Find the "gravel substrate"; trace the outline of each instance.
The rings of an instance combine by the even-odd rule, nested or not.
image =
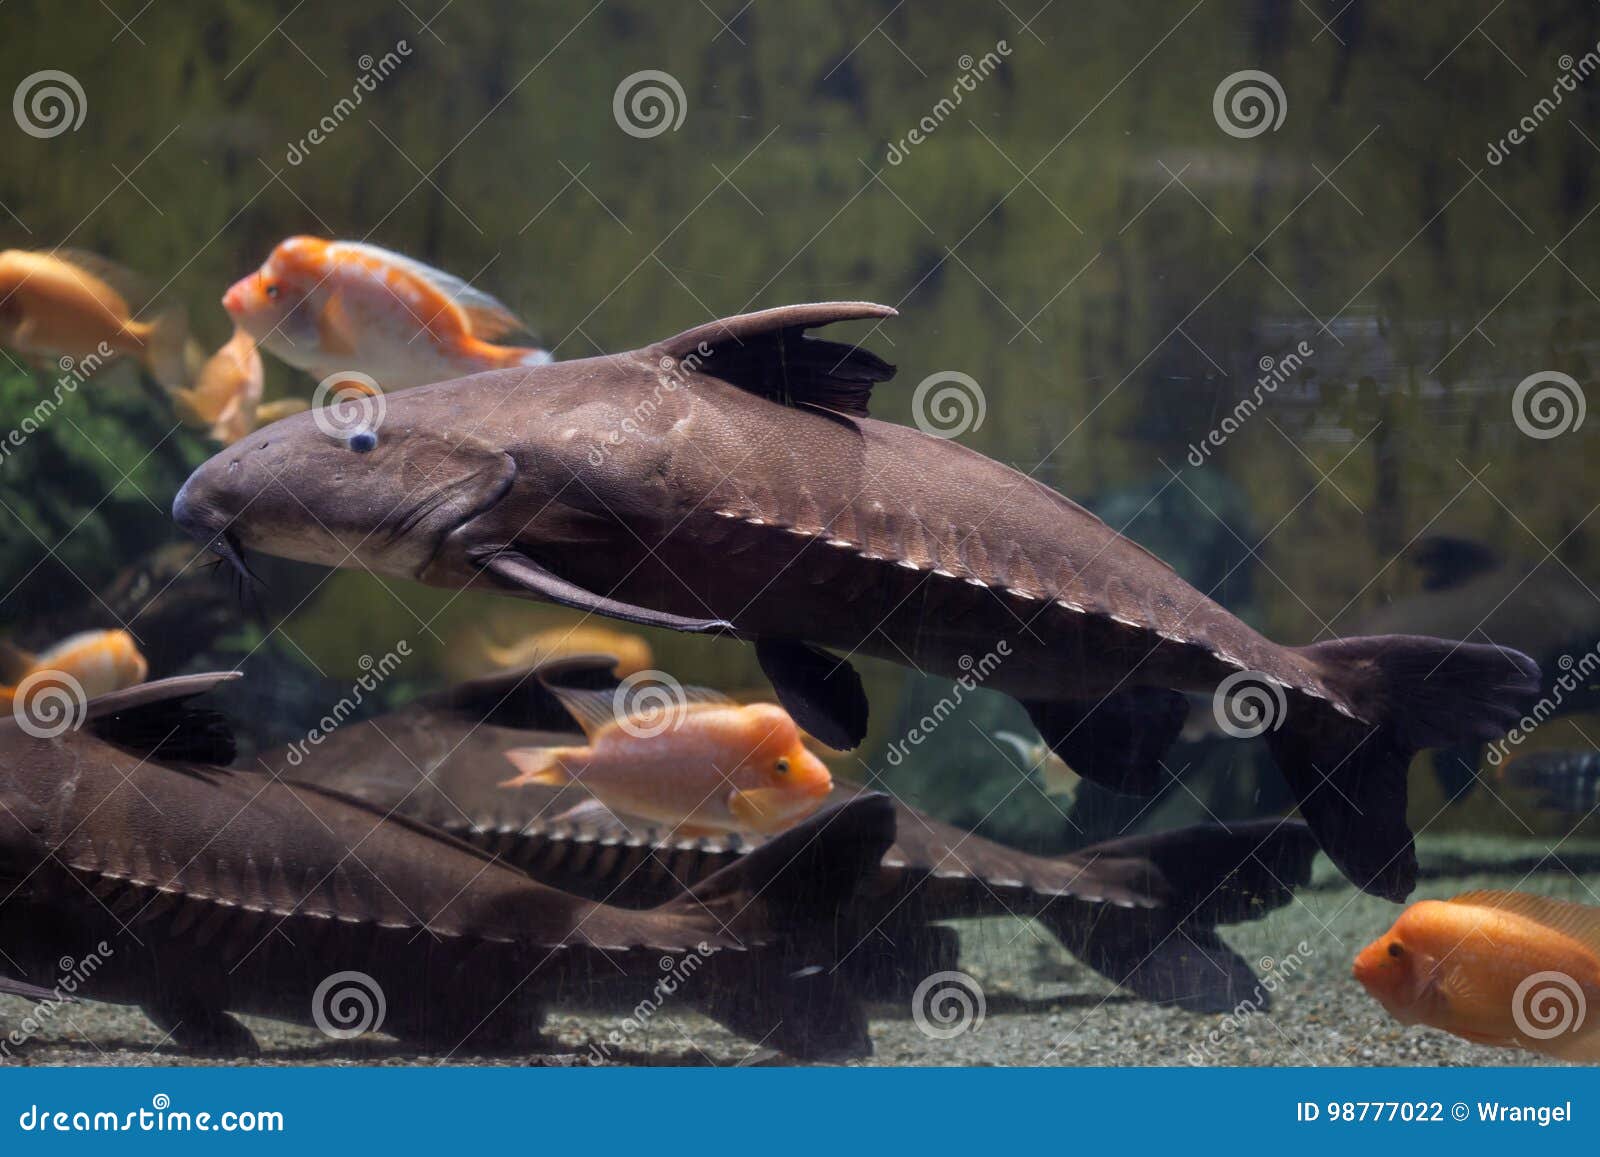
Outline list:
[[[1247,960],[1276,974],[1272,1011],[1235,1017],[1197,1015],[1123,996],[1064,952],[1042,928],[1021,920],[962,921],[963,966],[982,986],[986,1011],[981,1026],[938,1040],[921,1030],[906,1008],[875,1006],[871,1028],[876,1054],[861,1065],[1520,1065],[1557,1063],[1528,1053],[1479,1047],[1436,1031],[1399,1026],[1350,978],[1351,959],[1359,949],[1389,926],[1401,908],[1352,891],[1320,860],[1316,877],[1291,906],[1256,923],[1227,929],[1226,938]],[[244,1017],[262,1045],[262,1065],[583,1064],[594,1042],[616,1027],[615,1018],[556,1013],[546,1021],[547,1053],[515,1057],[426,1057],[381,1036],[334,1042],[312,1029]],[[171,1065],[240,1063],[158,1050],[162,1036],[138,1010],[97,1003],[64,1006],[42,1031],[13,1055],[11,1063],[38,1065]],[[1575,876],[1555,864],[1530,877],[1522,867],[1530,850],[1501,840],[1425,844],[1424,863],[1516,864],[1513,872],[1426,878],[1413,898],[1443,898],[1478,887],[1516,888],[1588,903],[1600,903],[1600,874]],[[787,1063],[697,1015],[668,1007],[615,1060],[664,1066]],[[33,1009],[26,1001],[0,997],[0,1038]]]

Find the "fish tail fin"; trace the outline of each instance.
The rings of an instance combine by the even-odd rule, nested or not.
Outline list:
[[[1146,999],[1196,1012],[1223,1012],[1250,998],[1259,1009],[1270,1006],[1270,998],[1250,964],[1219,937],[1217,926],[1256,920],[1292,901],[1295,889],[1308,882],[1318,845],[1305,822],[1274,818],[1230,824],[1213,823],[1110,841],[1079,850],[1072,859],[1087,861],[1077,881],[1090,889],[1104,880],[1103,894],[1136,897],[1138,903],[1082,903],[1065,896],[1047,905],[1037,916],[1069,951],[1107,978]]]
[[[155,381],[167,389],[187,387],[192,379],[190,360],[190,342],[186,315],[181,306],[172,306],[162,311],[145,327],[141,360]]]
[[[1268,745],[1324,850],[1346,876],[1365,891],[1396,901],[1403,900],[1415,885],[1416,859],[1406,816],[1408,766],[1418,749],[1500,739],[1517,721],[1539,695],[1540,671],[1534,660],[1510,648],[1416,636],[1394,635],[1330,640],[1295,650],[1311,663],[1335,697],[1332,701],[1297,695],[1288,700],[1281,722],[1269,720]]]
[[[889,797],[873,792],[833,805],[773,838],[656,911],[703,924],[708,936],[734,937],[748,950],[719,953],[711,966],[729,968],[728,982],[693,986],[703,1011],[738,1032],[802,1059],[867,1055],[872,1051],[864,1012],[852,980],[835,968],[856,942],[838,929],[858,884],[876,872],[895,836],[895,812]]]
[[[517,770],[519,775],[500,782],[500,787],[514,787],[532,785],[559,787],[571,783],[574,777],[565,761],[579,750],[568,747],[529,747],[512,749],[505,752],[506,757]]]

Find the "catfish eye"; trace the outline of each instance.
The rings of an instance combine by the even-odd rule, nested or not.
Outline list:
[[[790,769],[790,760],[786,757],[779,757],[775,763],[775,770],[780,774],[786,774]]]
[[[280,287],[275,283],[269,282],[264,286],[264,291],[269,299],[277,299],[280,295]]]
[[[368,453],[376,447],[378,440],[376,433],[369,429],[360,429],[351,433],[347,439],[350,449],[358,453]]]
[[[1392,957],[1398,958],[1404,954],[1404,947],[1397,941],[1393,941],[1388,947],[1388,954]]]

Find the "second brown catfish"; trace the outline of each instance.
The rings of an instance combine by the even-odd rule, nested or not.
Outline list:
[[[987,656],[985,686],[1021,700],[1046,741],[1081,775],[1120,792],[1151,793],[1161,784],[1164,751],[1180,734],[1190,695],[1256,689],[1269,706],[1261,727],[1323,849],[1359,887],[1396,900],[1412,891],[1417,867],[1405,815],[1407,765],[1417,749],[1500,737],[1538,693],[1534,661],[1507,648],[1402,635],[1333,640],[1298,647],[1275,644],[1190,585],[1168,566],[1060,494],[957,443],[867,417],[869,394],[894,368],[859,347],[805,337],[805,329],[843,320],[892,317],[893,309],[865,303],[795,305],[713,322],[630,353],[489,373],[390,395],[381,423],[333,431],[326,415],[295,415],[220,453],[191,476],[173,506],[178,523],[242,569],[246,549],[453,587],[484,586],[627,621],[752,641],[781,702],[805,730],[838,748],[856,745],[866,734],[866,697],[848,661],[820,648],[877,656],[955,679]]]

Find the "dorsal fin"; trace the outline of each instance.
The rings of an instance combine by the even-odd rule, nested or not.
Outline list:
[[[647,352],[654,358],[667,357],[685,363],[685,367],[786,405],[808,405],[853,417],[867,417],[872,385],[892,378],[896,368],[857,346],[805,337],[804,330],[838,321],[893,317],[898,313],[891,307],[864,302],[834,302],[786,306],[709,322],[652,345]]]
[[[1600,908],[1526,893],[1494,890],[1480,890],[1460,894],[1450,899],[1449,903],[1492,908],[1512,913],[1535,921],[1578,941],[1600,954]]]
[[[69,248],[59,248],[45,251],[48,255],[68,264],[105,283],[124,299],[132,313],[137,313],[150,301],[151,291],[148,281],[141,275],[114,261],[92,251]]]
[[[649,730],[654,730],[645,712],[665,710],[691,712],[707,708],[734,705],[734,701],[721,693],[710,689],[662,683],[660,696],[649,694],[648,685],[619,686],[608,689],[592,689],[545,685],[577,722],[587,737],[592,740],[604,729],[620,721],[619,711],[635,712],[629,717],[640,719]]]
[[[213,672],[158,680],[96,697],[86,705],[85,726],[98,737],[143,758],[228,765],[235,756],[235,740],[231,724],[220,712],[189,706],[187,700],[210,690],[219,684],[240,677],[240,672]]]
[[[346,251],[362,254],[395,265],[429,284],[448,298],[465,316],[473,336],[483,340],[491,340],[509,333],[526,331],[528,326],[504,304],[483,290],[477,289],[461,278],[420,261],[373,244],[362,242],[341,241],[333,243]]]

